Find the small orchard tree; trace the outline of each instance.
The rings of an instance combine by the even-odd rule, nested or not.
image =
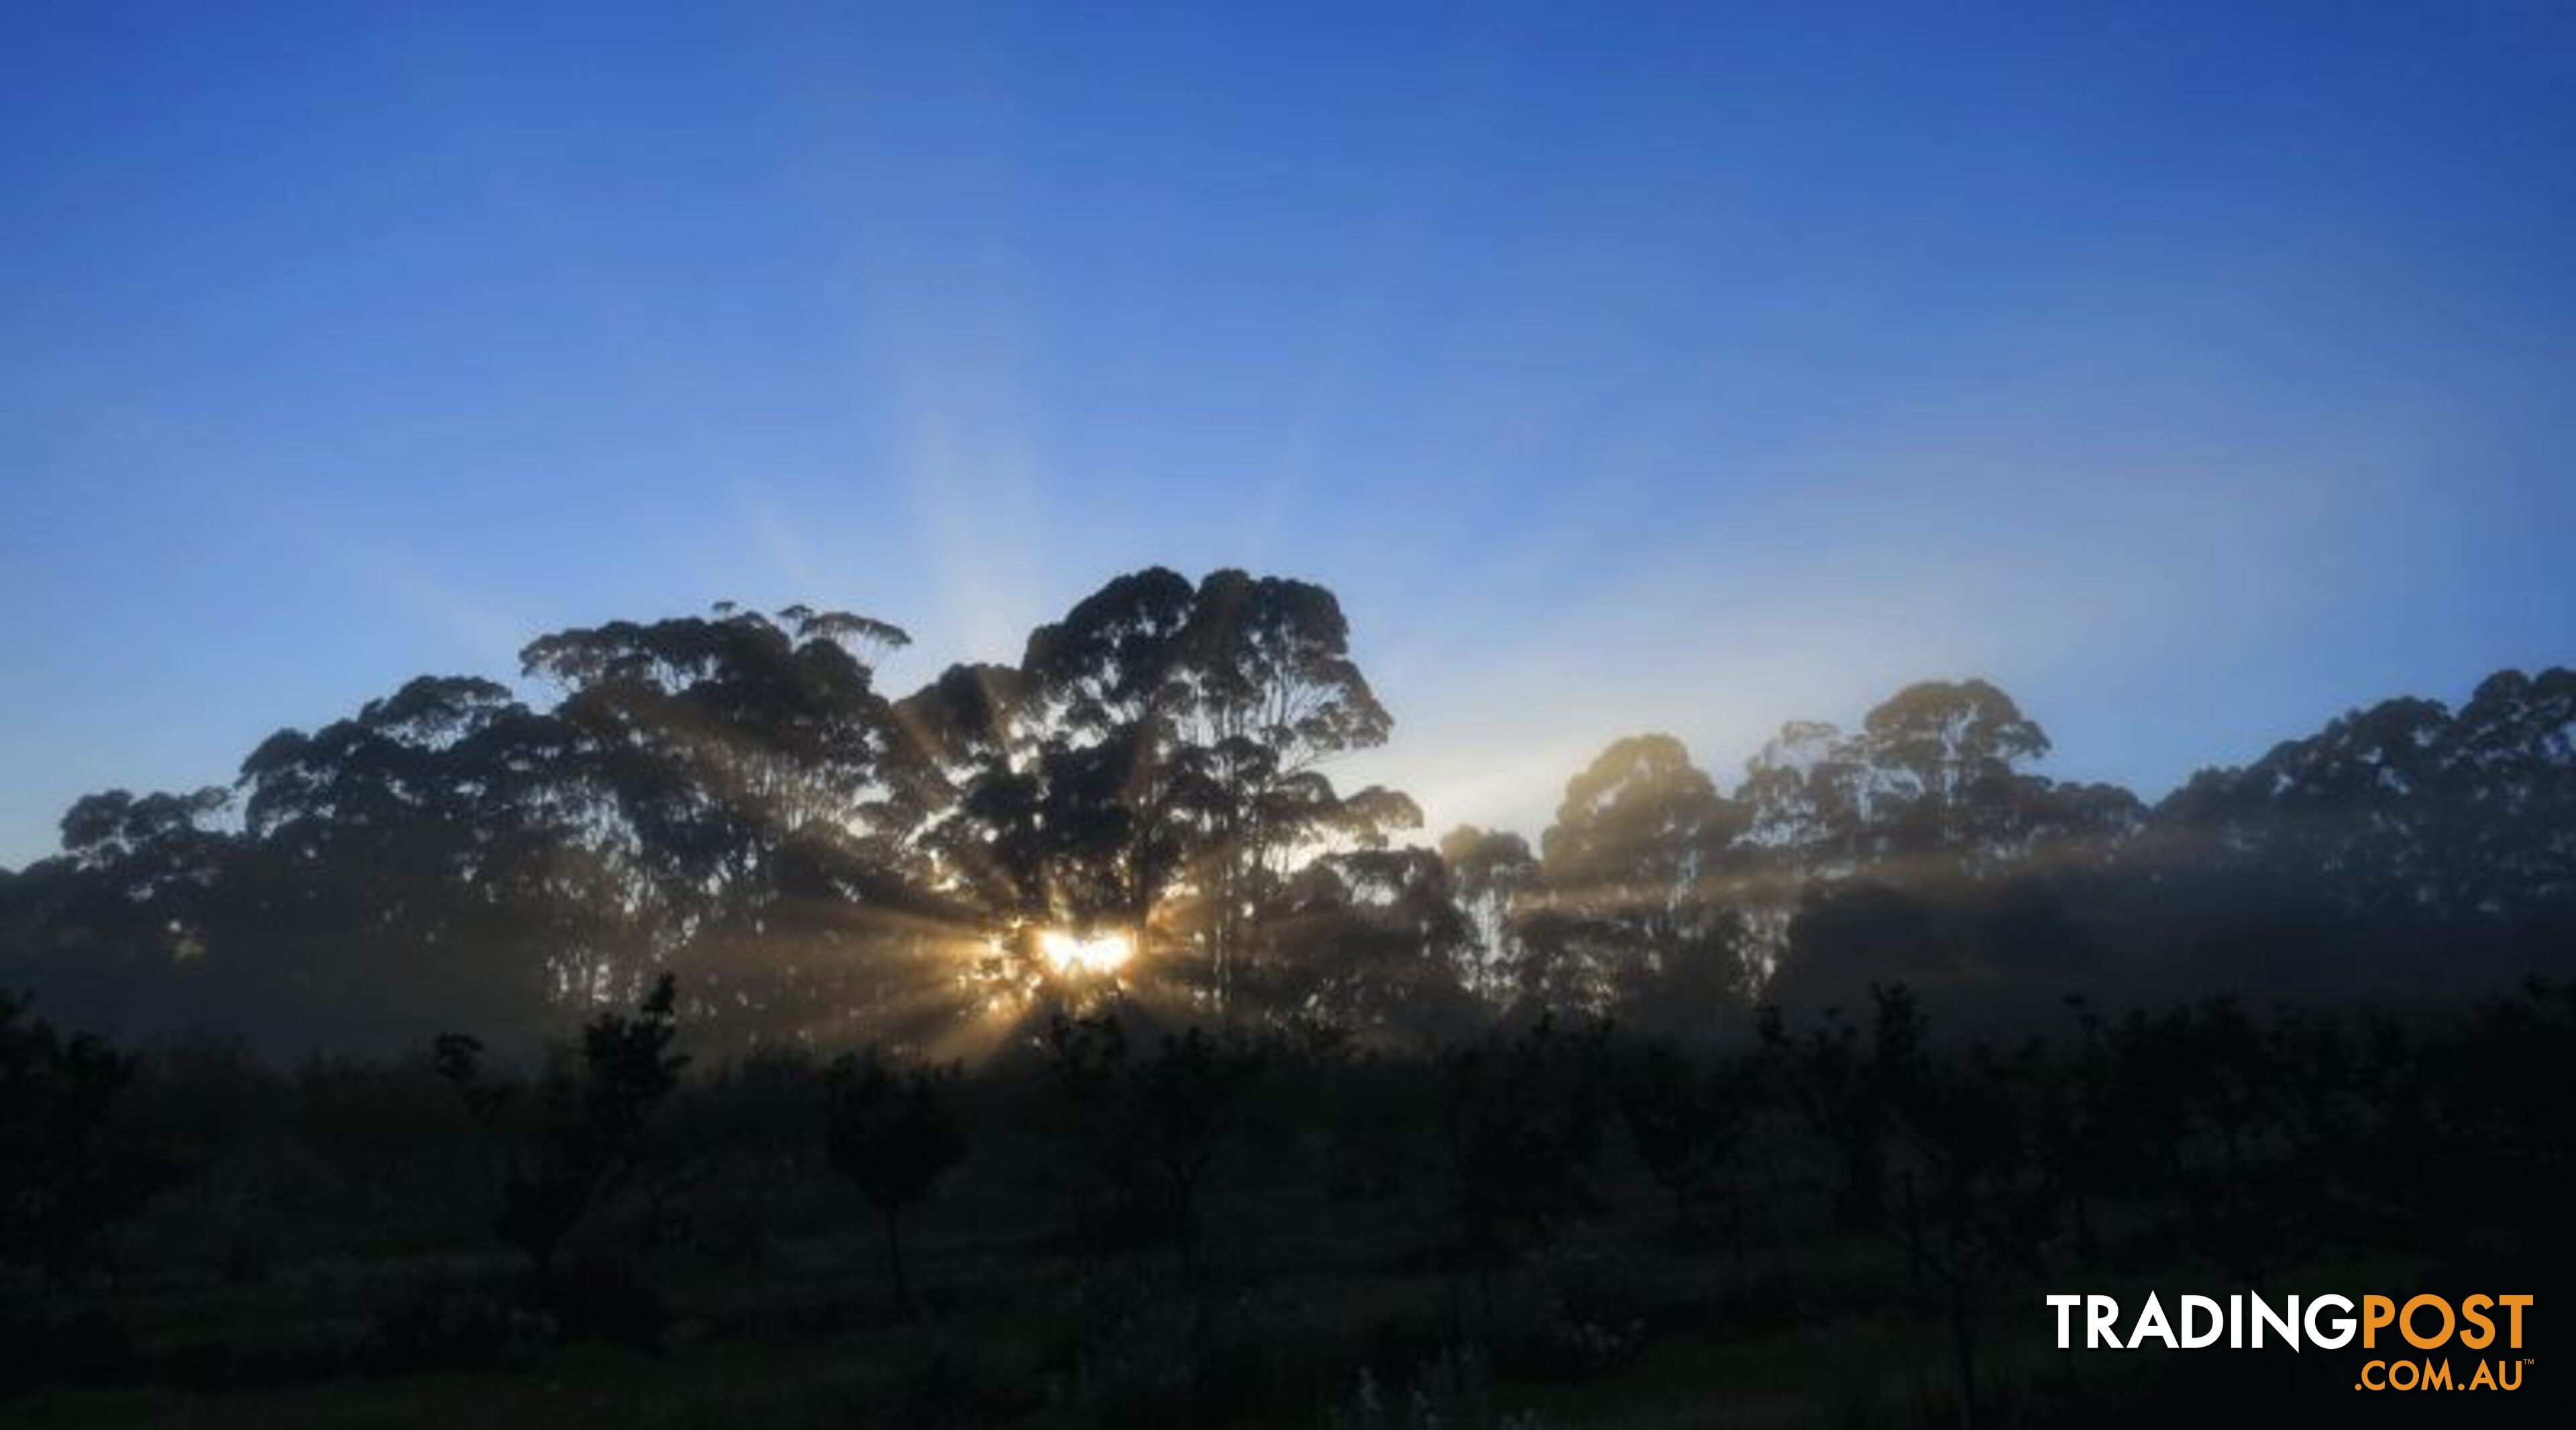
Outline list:
[[[648,1120],[674,1088],[689,1058],[669,1050],[676,1034],[676,982],[664,973],[633,1015],[605,1013],[585,1026],[579,1059],[553,1059],[538,1082],[533,1127],[509,1128],[503,1114],[512,1100],[509,1086],[490,1081],[481,1065],[481,1044],[467,1035],[443,1034],[434,1046],[434,1067],[459,1089],[469,1109],[490,1134],[504,1141],[501,1206],[494,1220],[495,1233],[528,1256],[541,1287],[551,1279],[557,1253],[588,1210],[629,1180],[641,1160]]]
[[[1179,1037],[1165,1036],[1155,1056],[1134,1066],[1131,1094],[1144,1150],[1163,1194],[1185,1273],[1196,1268],[1199,1188],[1238,1119],[1246,1087],[1258,1070],[1258,1055],[1192,1027]]]
[[[0,1263],[39,1264],[50,1282],[70,1283],[95,1261],[111,1225],[139,1211],[159,1181],[153,1167],[111,1145],[106,1134],[114,1104],[137,1074],[140,1062],[89,1033],[63,1035],[45,1018],[26,1018],[27,999],[0,992]]]
[[[900,1237],[903,1211],[925,1199],[940,1179],[963,1159],[969,1144],[952,1092],[959,1076],[954,1068],[893,1067],[875,1048],[862,1055],[844,1055],[827,1069],[826,1150],[832,1167],[855,1184],[880,1214],[896,1313],[907,1314],[912,1304]]]
[[[1591,1181],[1602,1150],[1601,1132],[1610,1111],[1608,1027],[1595,1021],[1568,1029],[1546,1015],[1515,1037],[1494,1036],[1448,1053],[1444,1059],[1449,1158],[1463,1252],[1484,1272],[1515,1257],[1523,1247],[1544,1244],[1569,1222],[1595,1209],[1599,1202]]]
[[[1867,1036],[1837,1008],[1827,1008],[1821,1025],[1799,1040],[1789,1033],[1783,1012],[1774,1004],[1758,1009],[1757,1028],[1768,1073],[1813,1131],[1834,1149],[1841,1176],[1832,1200],[1836,1223],[1844,1229],[1863,1230],[1882,1225],[1893,1129],[1900,1114],[1921,1094],[1928,1061],[1924,1021],[1912,993],[1903,985],[1872,985],[1875,1017]]]
[[[1729,1061],[1703,1062],[1666,1043],[1651,1044],[1620,1063],[1615,1083],[1617,1102],[1639,1160],[1671,1199],[1677,1224],[1692,1225],[1711,1190],[1731,1182],[1751,1101],[1752,1080],[1740,1064]],[[1740,1233],[1740,1207],[1730,1194],[1728,1220]]]
[[[1113,1013],[1069,1019],[1059,1014],[1049,1028],[1050,1060],[1070,1114],[1066,1124],[1076,1157],[1093,1168],[1117,1200],[1114,1209],[1129,1225],[1146,1224],[1171,1232],[1185,1273],[1195,1270],[1200,1192],[1207,1174],[1240,1120],[1245,1092],[1262,1065],[1258,1051],[1233,1038],[1217,1038],[1196,1027],[1162,1038],[1152,1056],[1131,1056],[1123,1026]]]

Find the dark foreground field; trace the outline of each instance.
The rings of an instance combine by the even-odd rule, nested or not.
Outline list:
[[[2125,1021],[2074,1014],[2046,1045],[1993,1054],[1935,1044],[1902,994],[1859,1021],[1777,1025],[1735,1047],[1682,1051],[1581,1028],[1534,1026],[1434,1055],[1365,1057],[1324,1038],[1166,1039],[1134,1014],[1057,1022],[970,1077],[886,1074],[876,1091],[793,1056],[701,1069],[641,1098],[633,1142],[614,1148],[619,1053],[606,1042],[528,1082],[448,1065],[316,1063],[283,1075],[222,1047],[180,1046],[150,1057],[87,1149],[21,1181],[22,1198],[52,1197],[56,1242],[12,1275],[2,1421],[56,1426],[633,1425],[2130,1425],[2219,1418],[2265,1404],[2293,1417],[2407,1409],[2408,1396],[2352,1394],[2362,1351],[2056,1353],[2046,1292],[2209,1292],[2544,1291],[2530,1331],[2546,1347],[2548,1285],[2563,1284],[2576,1000],[2547,989],[2415,1024],[2199,1007]],[[2455,1417],[2545,1406],[2546,1348],[2522,1392],[2446,1400]],[[899,1307],[881,1203],[896,1208],[908,1303]],[[18,1027],[20,1065],[78,1061]]]

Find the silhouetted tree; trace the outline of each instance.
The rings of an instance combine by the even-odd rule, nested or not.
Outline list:
[[[1449,870],[1455,897],[1474,939],[1470,962],[1461,972],[1469,990],[1489,1005],[1502,1006],[1511,1000],[1515,973],[1524,955],[1519,936],[1520,924],[1543,889],[1541,867],[1526,840],[1517,834],[1460,826],[1444,836],[1439,850]]]
[[[1152,1057],[1131,1059],[1122,1022],[1112,1013],[1072,1019],[1058,1013],[1050,1025],[1051,1063],[1071,1116],[1066,1126],[1075,1154],[1107,1181],[1123,1217],[1150,1216],[1171,1234],[1185,1271],[1196,1269],[1199,1186],[1237,1123],[1245,1091],[1261,1065],[1257,1051],[1236,1041],[1220,1039],[1196,1027],[1162,1038]]]
[[[1161,952],[1195,946],[1205,998],[1222,1015],[1259,927],[1285,883],[1289,856],[1322,839],[1418,814],[1372,791],[1343,798],[1317,768],[1335,755],[1383,743],[1391,721],[1347,653],[1348,629],[1332,593],[1307,583],[1219,570],[1198,583],[1156,567],[1116,578],[1032,635],[1016,672],[957,667],[903,704],[904,717],[941,761],[955,796],[927,841],[951,877],[996,899],[997,922],[1122,931],[1139,951],[1140,976],[1152,976]]]
[[[513,1129],[500,1119],[509,1096],[486,1079],[474,1039],[444,1034],[435,1047],[435,1066],[453,1084],[480,1121],[510,1141],[504,1152],[500,1206],[494,1222],[495,1233],[528,1256],[541,1288],[551,1279],[558,1249],[590,1209],[630,1178],[643,1154],[647,1122],[673,1089],[688,1058],[669,1049],[676,1034],[676,980],[666,973],[658,978],[634,1015],[603,1013],[585,1026],[578,1061],[551,1058],[532,1095],[534,1125]]]
[[[1781,1008],[1770,1004],[1759,1010],[1757,1026],[1769,1077],[1812,1130],[1833,1151],[1838,1173],[1832,1201],[1836,1222],[1848,1230],[1883,1227],[1891,1139],[1905,1106],[1919,1094],[1928,1061],[1923,1022],[1910,993],[1901,987],[1873,986],[1869,991],[1872,1017],[1866,1033],[1839,1007],[1829,1007],[1801,1039],[1792,1034]]]
[[[1941,909],[1929,899],[1871,878],[1811,886],[1789,930],[1788,946],[1767,992],[1767,1000],[1802,1016],[1836,1008],[1859,1015],[1870,1007],[1872,986],[1902,982],[1932,986],[1953,986],[1960,975],[1954,939]]]
[[[230,826],[233,803],[220,787],[183,794],[135,795],[116,789],[77,800],[60,821],[63,853],[30,865],[11,880],[0,900],[0,956],[8,980],[36,988],[55,1012],[78,1023],[126,1031],[179,1026],[191,1018],[255,1028],[244,1016],[253,1010],[210,994],[206,956],[231,923],[240,840]]]
[[[2022,832],[2025,789],[2018,767],[2047,753],[2049,737],[2002,691],[1982,679],[1959,682],[1924,682],[1909,686],[1869,712],[1864,723],[1864,747],[1875,778],[1871,814],[1881,858],[1951,854],[1974,868],[2009,855]]]
[[[57,1285],[71,1280],[96,1261],[109,1228],[140,1211],[159,1181],[146,1162],[107,1139],[110,1113],[138,1071],[139,1062],[86,1032],[63,1036],[48,1019],[27,1016],[27,999],[0,991],[0,1263],[36,1265]]]
[[[1272,932],[1277,962],[1260,984],[1264,1003],[1275,1009],[1382,1043],[1455,1036],[1477,1023],[1479,1010],[1459,978],[1472,950],[1472,929],[1453,897],[1448,868],[1438,856],[1420,849],[1376,849],[1327,856],[1313,862],[1292,882]]]
[[[591,947],[600,935],[581,915],[610,901],[609,889],[569,856],[578,834],[546,796],[574,741],[569,727],[530,710],[493,681],[424,677],[315,732],[279,731],[245,758],[239,785],[247,845],[225,892],[231,918],[209,952],[209,963],[290,1029],[334,1022],[354,1044],[385,1043],[420,1035],[415,1018],[465,1021],[523,1045],[544,1030],[556,988],[574,973],[553,951]]]
[[[901,1218],[905,1210],[923,1200],[941,1178],[966,1156],[966,1134],[954,1104],[955,1071],[922,1067],[894,1068],[873,1048],[864,1055],[844,1055],[826,1073],[826,1150],[831,1166],[860,1189],[880,1215],[896,1314],[908,1314],[912,1304],[902,1247]]]
[[[1676,1224],[1689,1226],[1709,1192],[1722,1181],[1728,1188],[1728,1223],[1740,1261],[1742,1210],[1732,1176],[1745,1125],[1754,1104],[1755,1081],[1747,1067],[1730,1060],[1701,1061],[1665,1042],[1646,1045],[1621,1062],[1615,1086],[1619,1108],[1640,1161],[1672,1200]]]
[[[1719,876],[1742,824],[1742,810],[1723,798],[1672,737],[1655,734],[1616,742],[1573,780],[1543,841],[1543,903],[1521,923],[1523,997],[1540,1006],[1595,1013],[1641,1013],[1660,1028],[1702,1032],[1742,1008],[1747,975],[1739,959],[1736,917],[1717,897]]]
[[[1980,1044],[1961,1059],[1930,1062],[1897,1107],[1913,1163],[1904,1174],[1902,1215],[1894,1229],[1918,1286],[1935,1291],[1950,1331],[1963,1425],[1972,1426],[1980,1419],[1979,1315],[1994,1280],[2011,1272],[2037,1278],[2045,1267],[2045,1251],[2058,1233],[2057,1202],[2035,1142],[2032,1104],[2053,1074],[2035,1046],[2016,1059],[1998,1059]]]
[[[2159,960],[2172,984],[2259,991],[2245,980],[2269,974],[2263,992],[2421,988],[2434,960],[2475,959],[2489,981],[2557,964],[2576,894],[2576,743],[2567,732],[2576,715],[2576,673],[2554,668],[2534,676],[2503,670],[2485,681],[2456,716],[2436,701],[2397,699],[2340,717],[2314,736],[2283,742],[2250,766],[2202,771],[2157,808],[2137,866],[2140,894],[2127,910],[2141,958]],[[2245,951],[2262,944],[2276,952],[2250,960]]]
[[[550,784],[552,801],[579,814],[589,852],[616,871],[629,936],[608,947],[690,969],[700,1009],[804,1010],[819,1004],[883,1002],[884,989],[850,981],[901,963],[920,974],[958,937],[902,906],[915,879],[910,841],[940,796],[935,770],[874,683],[869,658],[908,641],[901,629],[865,617],[792,606],[773,617],[737,610],[646,625],[622,622],[552,634],[530,644],[522,654],[525,670],[564,691],[555,715],[576,733]],[[576,970],[574,981],[587,999],[632,997],[638,971],[605,965]]]
[[[521,669],[550,700],[472,676],[419,677],[319,728],[282,730],[249,753],[233,790],[86,796],[65,813],[62,851],[0,881],[0,972],[42,990],[56,1014],[125,1035],[197,1024],[246,1032],[268,1050],[389,1046],[466,1025],[516,1053],[642,993],[652,969],[684,969],[701,1038],[941,1047],[975,1019],[1112,993],[1181,1020],[1334,1018],[1400,1037],[1460,1027],[1467,1002],[1604,1014],[1647,1032],[1689,1038],[1721,1031],[1757,995],[1812,1007],[1898,977],[1941,1000],[1952,1028],[2034,1023],[2073,988],[2141,1002],[2224,988],[2248,997],[2437,994],[2563,967],[2576,935],[2576,672],[2496,672],[2457,710],[2423,699],[2381,701],[2239,767],[2205,770],[2150,812],[2129,791],[2034,774],[2049,737],[2003,690],[1982,679],[1914,683],[1870,710],[1856,729],[1794,721],[1723,792],[1668,735],[1618,740],[1574,778],[1535,859],[1517,835],[1457,830],[1437,859],[1394,842],[1421,812],[1391,790],[1338,791],[1323,767],[1385,740],[1392,722],[1353,662],[1339,602],[1321,586],[1221,569],[1195,582],[1158,567],[1115,578],[1034,633],[1017,665],[957,666],[898,704],[877,693],[872,661],[906,639],[883,621],[802,607],[565,629],[528,644]],[[1061,975],[1036,955],[1038,929],[1126,933],[1138,956],[1112,979]]]
[[[1195,1026],[1178,1035],[1163,1038],[1155,1056],[1134,1067],[1132,1097],[1143,1153],[1161,1183],[1185,1272],[1195,1270],[1200,1217],[1199,1187],[1237,1123],[1246,1086],[1259,1069],[1259,1057],[1248,1048],[1224,1043]]]
[[[1466,1255],[1482,1268],[1507,1260],[1523,1248],[1549,1240],[1570,1220],[1598,1206],[1592,1182],[1613,1097],[1607,1026],[1596,1022],[1569,1030],[1544,1014],[1514,1037],[1495,1034],[1445,1054],[1446,1131],[1455,1209]]]

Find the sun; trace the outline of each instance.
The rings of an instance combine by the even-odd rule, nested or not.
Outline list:
[[[1037,949],[1057,973],[1069,975],[1100,975],[1113,972],[1129,960],[1133,952],[1132,942],[1123,934],[1111,933],[1083,936],[1061,929],[1047,929],[1037,935]]]

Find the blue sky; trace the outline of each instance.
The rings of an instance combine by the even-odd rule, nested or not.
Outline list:
[[[1854,719],[1906,679],[1980,673],[2004,683],[2059,741],[2051,772],[2163,789],[2385,693],[2461,697],[2485,670],[2576,659],[2576,9],[2555,3],[2302,6],[799,6],[11,5],[0,20],[0,864],[45,853],[62,806],[85,790],[216,783],[271,729],[319,723],[423,670],[507,675],[528,636],[568,624],[804,599],[894,619],[919,639],[886,678],[905,689],[951,658],[995,658],[1105,576],[1149,562],[1299,574],[1336,588],[1399,729],[1352,773],[1413,786],[1433,817],[1538,826],[1578,763],[1619,733],[1668,728],[1724,779],[1785,718]]]

